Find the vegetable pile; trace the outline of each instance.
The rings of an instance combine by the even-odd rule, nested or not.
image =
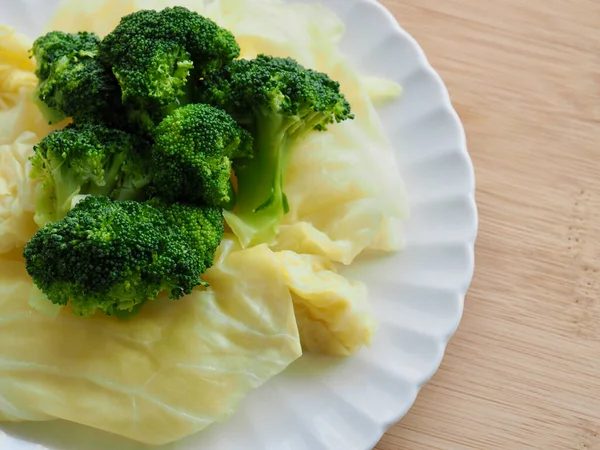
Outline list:
[[[56,305],[71,305],[76,315],[89,316],[99,311],[109,315],[129,315],[165,291],[172,300],[190,294],[195,287],[208,286],[201,277],[211,266],[224,233],[223,216],[243,247],[273,242],[289,208],[283,185],[293,151],[308,134],[354,117],[338,83],[325,74],[304,67],[293,59],[258,54],[254,59],[239,59],[240,49],[233,34],[206,17],[182,7],[168,7],[161,11],[141,10],[123,17],[117,27],[102,39],[90,32],[69,33],[53,31],[35,40],[32,50],[38,81],[34,96],[49,124],[58,124],[68,118],[69,124],[47,135],[34,148],[31,176],[37,180],[35,221],[41,227],[24,248],[26,268],[38,288]]]
[[[0,334],[11,337],[0,344],[0,398],[0,421],[71,421],[151,445],[171,443],[230,417],[249,393],[283,371],[304,354],[353,355],[370,345],[378,327],[366,284],[340,272],[366,250],[393,251],[402,249],[402,222],[409,214],[393,149],[376,108],[397,98],[403,90],[392,80],[366,75],[350,62],[340,43],[346,34],[343,21],[323,4],[277,0],[98,0],[91,2],[63,0],[34,46],[32,28],[18,30],[0,24]],[[199,437],[205,447],[225,442],[244,449],[247,436],[228,432],[227,426]],[[266,392],[259,425],[279,422],[281,397]],[[357,118],[330,127],[327,133],[311,131],[345,116],[348,102]],[[98,448],[113,448],[114,439],[88,435]],[[29,269],[48,296],[35,287],[22,254],[27,241]],[[198,14],[162,10],[179,4]],[[256,396],[240,412],[242,417],[254,408]],[[198,48],[199,39],[210,39],[215,45]],[[318,74],[315,70],[329,74],[341,87]],[[130,16],[129,32],[119,21]],[[178,27],[159,22],[168,16]],[[360,48],[352,48],[352,57],[360,57]]]

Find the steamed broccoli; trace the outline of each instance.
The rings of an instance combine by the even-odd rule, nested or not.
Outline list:
[[[182,7],[172,7],[161,11],[143,10],[131,14],[122,18],[120,24],[100,43],[100,57],[106,66],[111,68],[119,83],[122,91],[122,100],[128,111],[130,120],[149,132],[168,114],[178,107],[192,102],[195,95],[195,90],[199,79],[212,71],[216,70],[239,56],[239,47],[231,33],[221,28],[209,19]]]
[[[181,203],[168,203],[157,198],[147,201],[147,203],[162,212],[169,227],[177,233],[190,247],[194,251],[201,257],[201,274],[213,265],[214,256],[219,245],[223,237],[224,227],[222,209],[217,207],[203,206],[202,207]]]
[[[46,80],[50,75],[53,65],[64,56],[74,53],[83,52],[96,52],[101,39],[94,33],[82,32],[74,34],[57,31],[52,31],[36,39],[33,44],[31,52],[36,62],[36,69],[35,74],[41,80]]]
[[[252,138],[248,132],[240,128],[237,124],[225,111],[204,104],[192,104],[177,109],[160,123],[154,133],[155,143],[151,150],[154,179],[154,185],[159,196],[172,200],[182,199],[202,204],[223,206],[232,203],[231,170],[231,160],[235,158],[244,158],[252,156]]]
[[[156,299],[161,291],[167,291],[170,298],[177,299],[191,292],[197,286],[206,285],[199,276],[206,270],[207,261],[211,261],[222,236],[222,222],[218,224],[218,213],[212,209],[173,207],[173,214],[166,214],[149,204],[131,201],[114,202],[107,198],[91,196],[81,201],[62,220],[47,225],[36,233],[24,249],[27,270],[37,286],[54,304],[67,305],[69,301],[77,315],[88,316],[100,310],[108,315],[137,311],[146,301]],[[200,231],[203,236],[195,236]],[[200,242],[205,235],[205,242]]]
[[[228,222],[244,246],[262,242],[270,242],[275,236],[282,219],[289,209],[283,189],[283,180],[294,144],[313,130],[325,130],[329,124],[354,118],[350,105],[340,91],[339,84],[324,74],[303,67],[291,58],[281,58],[259,55],[255,60],[235,60],[218,72],[208,75],[203,82],[200,97],[202,101],[224,109],[252,133],[254,140],[254,158],[234,161],[233,166],[237,179],[238,187],[235,217],[228,218]]]
[[[142,198],[142,188],[150,182],[150,177],[147,159],[143,157],[145,142],[141,139],[119,130],[111,129],[99,124],[69,124],[65,129],[52,132],[33,148],[35,152],[31,159],[32,166],[31,177],[39,180],[36,190],[36,222],[39,226],[61,219],[70,209],[74,197],[79,194],[108,195],[118,200],[125,199]]]
[[[85,32],[72,34],[55,31],[38,38],[33,45],[32,54],[36,59],[36,72],[39,82],[34,94],[34,98],[49,123],[57,123],[68,117],[72,117],[76,121],[87,121],[104,122],[119,125],[122,106],[120,100],[121,95],[119,86],[114,75],[101,64],[97,57],[100,38],[94,34]]]

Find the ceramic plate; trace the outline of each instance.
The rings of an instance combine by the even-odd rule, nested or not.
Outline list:
[[[431,67],[416,41],[398,26],[393,16],[374,0],[320,0],[346,21],[347,33],[341,45],[353,63],[366,73],[382,76],[399,82],[405,88],[403,97],[379,111],[387,133],[393,143],[408,195],[412,217],[406,225],[406,249],[396,255],[370,260],[363,258],[350,267],[348,274],[367,283],[380,327],[371,347],[346,360],[304,356],[283,373],[250,395],[231,419],[162,449],[177,450],[371,450],[387,429],[403,417],[413,403],[421,387],[432,377],[441,362],[446,346],[462,317],[464,297],[473,275],[477,215],[474,197],[474,176],[462,125],[452,106],[445,85]],[[6,434],[0,438],[0,447],[4,450],[20,449],[93,450],[108,449],[135,450],[147,447],[88,428],[61,421],[44,423],[0,425]],[[4,2],[0,8],[0,21],[29,31],[33,38],[40,31],[58,0]]]

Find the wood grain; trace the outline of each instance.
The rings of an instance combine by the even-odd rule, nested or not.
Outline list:
[[[600,0],[382,0],[404,28],[417,38],[447,85],[466,127],[470,151],[476,168],[480,229],[476,252],[476,275],[466,302],[464,321],[450,344],[440,371],[420,394],[412,411],[379,442],[377,450],[531,449],[552,450],[600,450]]]

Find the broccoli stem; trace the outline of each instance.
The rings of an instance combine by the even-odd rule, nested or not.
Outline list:
[[[81,189],[80,182],[70,174],[63,160],[56,158],[50,160],[44,159],[45,163],[48,167],[55,167],[52,171],[52,178],[43,181],[38,185],[37,190],[47,192],[37,198],[36,205],[36,211],[35,222],[41,227],[47,223],[62,219],[68,212],[71,208],[73,198],[80,193]],[[52,199],[52,203],[48,203],[47,198]]]
[[[288,166],[292,148],[295,141],[295,132],[291,137],[288,132],[297,122],[297,118],[286,118],[265,112],[257,117],[254,136],[254,158],[239,160],[234,164],[234,168],[238,187],[235,214],[225,214],[228,223],[244,248],[261,243],[271,244],[275,238],[283,218],[289,209],[283,189],[284,176]]]
[[[111,192],[111,198],[116,201],[143,201],[146,197],[146,191],[143,189],[151,183],[151,177],[147,176],[144,178],[138,178],[128,175],[124,175],[118,186]]]
[[[109,167],[105,170],[103,179],[105,184],[99,185],[94,182],[89,183],[89,187],[84,193],[97,196],[108,196],[115,188],[119,179],[121,168],[126,158],[126,153],[118,153],[112,157],[112,160]]]
[[[65,176],[59,176],[55,178],[55,193],[57,217],[52,218],[53,221],[61,219],[68,213],[71,208],[73,198],[81,192],[81,186],[77,180],[67,175]]]
[[[34,220],[39,227],[43,227],[50,222],[54,222],[61,219],[70,211],[74,197],[80,194],[81,186],[71,177],[61,177],[60,174],[56,174],[53,180],[44,180],[39,183],[36,188],[36,211]]]

